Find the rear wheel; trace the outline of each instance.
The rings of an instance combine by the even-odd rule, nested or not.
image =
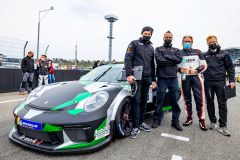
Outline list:
[[[129,136],[132,130],[133,126],[133,121],[132,104],[132,99],[129,97],[128,97],[124,99],[123,100],[118,108],[118,109],[115,120],[116,132],[117,136],[123,138]]]

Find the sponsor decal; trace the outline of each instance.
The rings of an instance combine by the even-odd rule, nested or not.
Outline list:
[[[148,46],[149,48],[153,48],[154,47]]]
[[[223,56],[223,54],[218,55],[220,54],[216,55],[217,56]]]
[[[198,54],[196,53],[190,53],[193,54]]]
[[[192,59],[185,57],[184,58],[182,61],[183,62],[191,63],[196,61],[195,60],[194,58]]]
[[[22,119],[19,117],[18,116],[17,123],[18,125],[26,128],[40,131],[42,130],[42,123],[38,122],[34,122]]]
[[[188,57],[184,57],[184,60],[183,58],[182,62],[186,62],[187,58]]]
[[[205,57],[209,57],[211,56],[207,56]]]
[[[108,125],[104,127],[97,130],[95,130],[94,134],[95,140],[100,139],[104,137],[105,137],[110,134],[110,125]]]
[[[176,52],[173,50],[171,50],[171,52]]]
[[[131,45],[130,43],[128,47],[132,47],[132,43]]]
[[[49,101],[47,101],[43,104],[45,104],[49,103]]]
[[[143,45],[143,43],[138,43],[141,45]]]
[[[21,140],[23,140],[34,144],[38,145],[43,142],[37,139],[34,139],[27,137],[24,135],[23,135],[18,138]]]
[[[131,50],[130,47],[126,50],[129,51]]]
[[[124,136],[124,134],[120,125],[120,123],[118,123],[118,126],[120,131],[123,136]]]

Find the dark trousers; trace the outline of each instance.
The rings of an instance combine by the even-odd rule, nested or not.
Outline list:
[[[172,123],[178,125],[179,123],[179,116],[181,112],[181,110],[178,104],[178,83],[178,79],[176,78],[158,78],[157,85],[157,97],[156,95],[157,101],[154,115],[153,116],[153,120],[158,123],[162,120],[164,115],[163,114],[162,107],[164,99],[165,94],[167,89],[169,89],[171,99],[172,113]]]
[[[192,117],[192,99],[191,90],[192,88],[194,99],[195,99],[197,114],[199,119],[205,119],[204,104],[204,95],[203,91],[204,89],[201,77],[198,75],[190,75],[186,76],[186,81],[181,80],[181,86],[183,94],[183,97],[185,101],[186,112],[188,117]]]
[[[139,128],[139,125],[143,123],[144,122],[146,110],[148,98],[149,89],[151,84],[151,77],[142,77],[142,80],[137,80],[137,90],[135,96],[133,98],[133,128]],[[132,91],[136,90],[135,89],[132,84]]]
[[[217,119],[215,115],[214,95],[214,93],[216,93],[218,102],[219,114],[220,120],[219,118],[219,123],[220,127],[227,127],[227,101],[225,98],[225,91],[224,89],[226,85],[226,82],[224,81],[213,81],[205,80],[204,83],[205,90],[205,94],[207,99],[207,107],[209,118],[211,122],[216,123]]]

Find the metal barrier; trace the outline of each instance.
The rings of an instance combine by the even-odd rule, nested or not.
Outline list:
[[[0,68],[0,93],[13,92],[19,91],[20,90],[20,86],[22,79],[22,70],[20,69],[14,69],[4,68]],[[79,80],[82,75],[84,75],[90,71],[88,70],[55,70],[55,75],[54,73],[55,78],[55,82]],[[38,75],[36,71],[36,70],[34,71],[33,88],[36,88],[38,84]],[[27,88],[27,85],[26,86]]]

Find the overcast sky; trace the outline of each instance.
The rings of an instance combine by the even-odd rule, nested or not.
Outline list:
[[[206,44],[206,37],[211,34],[217,36],[219,43],[223,48],[236,47],[240,47],[240,0],[144,0],[52,0],[0,0],[0,29],[0,36],[23,40],[27,40],[33,42],[37,42],[38,22],[39,11],[49,9],[52,5],[55,9],[48,13],[41,22],[40,37],[40,43],[49,45],[48,54],[48,58],[55,58],[74,59],[76,40],[78,47],[78,60],[108,60],[108,55],[109,39],[106,38],[109,34],[109,23],[104,19],[104,15],[113,14],[119,17],[119,20],[113,24],[113,42],[112,57],[118,61],[123,61],[128,44],[133,40],[138,39],[141,35],[141,31],[144,26],[151,26],[154,30],[152,38],[153,46],[157,47],[163,44],[162,38],[164,33],[169,29],[173,34],[173,47],[182,48],[181,40],[184,35],[192,35],[194,39],[193,47],[205,51],[209,48]],[[18,57],[22,57],[22,48],[19,52],[10,54]],[[36,59],[36,46],[30,50],[34,50]],[[41,54],[44,53],[45,48],[41,48]],[[44,12],[41,17],[46,13]]]

